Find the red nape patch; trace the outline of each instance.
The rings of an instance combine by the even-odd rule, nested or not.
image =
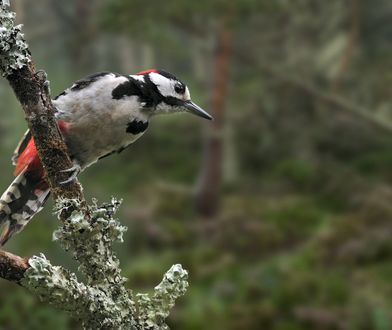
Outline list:
[[[24,150],[20,155],[18,158],[15,169],[14,174],[16,176],[27,166],[32,170],[37,170],[42,171],[42,167],[39,158],[38,153],[33,139],[32,137]]]
[[[143,71],[137,73],[137,75],[142,75],[150,73],[158,73],[158,70],[156,69],[152,69]]]

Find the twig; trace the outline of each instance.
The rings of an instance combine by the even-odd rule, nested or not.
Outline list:
[[[12,282],[19,284],[21,284],[21,280],[22,280],[26,271],[29,267],[28,260],[8,252],[0,250],[0,277]]]

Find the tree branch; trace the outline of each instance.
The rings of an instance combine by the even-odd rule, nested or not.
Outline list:
[[[65,185],[59,183],[67,179],[67,173],[61,171],[71,168],[73,164],[68,155],[67,148],[58,127],[54,114],[54,107],[51,101],[46,74],[41,71],[36,72],[32,62],[26,63],[26,65],[6,76],[14,92],[21,104],[24,111],[26,120],[33,136],[39,155],[45,171],[45,175],[55,199],[62,198],[83,200],[82,190],[80,184],[75,180]]]
[[[54,107],[51,101],[49,89],[49,84],[43,71],[36,72],[32,61],[30,52],[21,32],[21,26],[14,26],[15,14],[8,10],[9,1],[2,0],[0,4],[0,73],[8,80],[24,111],[26,120],[33,136],[45,174],[46,179],[56,200],[78,200],[87,217],[88,214],[81,187],[76,180],[65,185],[59,183],[67,179],[67,174],[61,171],[69,168],[73,165],[68,155],[66,145],[58,128],[54,113]],[[19,283],[28,265],[27,260],[18,256],[0,250],[0,277]],[[61,216],[63,220],[74,211],[75,206],[71,203]]]
[[[67,148],[57,125],[54,115],[54,107],[51,101],[49,89],[49,83],[46,79],[46,74],[42,71],[36,72],[32,62],[30,52],[21,32],[21,26],[14,26],[14,20],[15,14],[7,9],[7,5],[1,0],[0,19],[1,26],[0,33],[0,70],[3,76],[8,80],[24,111],[26,120],[33,136],[39,155],[45,171],[45,175],[55,199],[62,198],[84,201],[81,187],[76,180],[64,185],[59,184],[67,179],[67,173],[61,172],[73,166],[72,162],[69,157],[67,152]]]
[[[9,281],[14,282],[20,285],[26,271],[29,267],[28,260],[8,252],[0,250],[0,277]]]
[[[0,71],[8,80],[22,106],[44,168],[46,177],[56,201],[57,210],[62,220],[62,225],[53,235],[65,251],[70,251],[79,264],[79,271],[84,275],[85,281],[80,282],[75,274],[60,266],[53,266],[43,254],[26,259],[0,250],[0,277],[23,286],[46,302],[71,313],[87,329],[129,329],[136,330],[149,329],[153,330],[168,329],[164,321],[177,298],[184,294],[188,285],[186,271],[179,265],[173,266],[166,274],[161,284],[156,287],[154,295],[139,295],[135,297],[124,285],[126,279],[121,276],[121,268],[112,246],[115,241],[122,241],[122,236],[126,229],[113,217],[120,203],[114,199],[110,203],[99,206],[95,203],[88,209],[83,197],[81,187],[77,181],[64,185],[59,183],[68,177],[63,171],[73,166],[67,152],[67,148],[57,125],[45,72],[35,71],[27,45],[20,31],[20,26],[14,26],[14,13],[8,10],[9,1],[0,0]]]

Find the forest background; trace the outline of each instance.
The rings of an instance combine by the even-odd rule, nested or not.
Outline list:
[[[190,271],[190,289],[178,303],[168,322],[173,329],[259,329],[282,330],[323,329],[392,329],[392,242],[392,108],[392,2],[385,0],[277,1],[259,0],[213,1],[71,0],[12,0],[37,66],[48,72],[53,98],[74,81],[96,71],[110,71],[128,74],[151,68],[160,68],[174,73],[187,83],[196,102],[214,115],[215,121],[209,122],[185,114],[154,118],[146,134],[126,151],[103,160],[80,176],[86,197],[108,202],[113,195],[124,199],[119,218],[129,228],[123,244],[117,247],[129,286],[137,291],[147,290],[159,282],[163,272],[176,262]],[[79,325],[67,315],[42,304],[22,288],[0,281],[0,329],[80,329]],[[52,232],[58,225],[49,204],[21,234],[12,239],[6,248],[16,254],[29,256],[43,252],[53,261],[75,270],[75,264],[52,240]],[[12,180],[11,154],[26,127],[19,105],[5,80],[0,80],[0,187],[4,190]]]

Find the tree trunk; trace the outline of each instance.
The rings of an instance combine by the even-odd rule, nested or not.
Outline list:
[[[26,20],[24,19],[25,13],[25,2],[22,0],[15,0],[11,2],[11,6],[12,10],[16,13],[16,19],[15,17],[16,24],[20,24]]]
[[[149,44],[145,43],[141,45],[141,52],[140,57],[141,55],[140,68],[143,70],[150,69],[148,68],[153,68],[155,65],[155,55],[153,47]]]
[[[343,53],[339,63],[336,75],[332,82],[332,91],[337,92],[341,84],[343,78],[352,59],[355,48],[357,45],[359,35],[360,27],[360,11],[359,4],[358,0],[351,0],[350,7],[350,30],[348,36],[347,44],[344,53]]]
[[[72,42],[71,55],[72,61],[78,71],[82,73],[85,71],[89,71],[89,69],[92,65],[91,61],[95,62],[95,57],[91,55],[91,46],[95,37],[95,31],[91,21],[92,12],[94,4],[93,0],[77,0],[75,4],[75,16],[74,20],[75,36]]]
[[[216,215],[219,210],[219,198],[222,179],[223,136],[224,112],[227,91],[229,60],[231,49],[232,36],[226,20],[224,20],[218,31],[216,43],[216,48],[214,56],[214,66],[215,70],[214,75],[211,110],[214,119],[212,123],[211,128],[207,135],[200,181],[197,191],[196,198],[196,204],[197,212],[201,215],[209,217]]]
[[[224,184],[232,185],[237,181],[238,177],[238,157],[236,148],[235,133],[235,118],[233,118],[229,115],[226,115],[225,126],[223,137],[224,141],[223,164],[223,180]]]

